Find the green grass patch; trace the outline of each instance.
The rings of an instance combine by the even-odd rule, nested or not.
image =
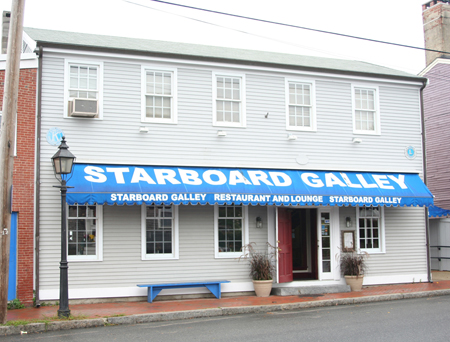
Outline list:
[[[63,321],[80,320],[89,319],[88,315],[84,315],[80,314],[82,315],[71,315],[67,318],[61,318],[56,315],[54,316],[46,316],[42,319],[28,320],[23,320],[9,321],[4,324],[4,326],[19,326],[26,325],[34,323],[45,323],[46,325],[51,322],[58,321]]]

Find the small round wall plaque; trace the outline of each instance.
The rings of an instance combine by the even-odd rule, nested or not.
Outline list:
[[[56,127],[49,129],[48,133],[47,131],[46,139],[49,144],[55,146],[59,146],[63,136],[64,136],[64,132],[59,128]]]
[[[414,147],[412,146],[407,146],[405,149],[405,154],[406,158],[410,159],[414,159],[416,156],[416,151]]]

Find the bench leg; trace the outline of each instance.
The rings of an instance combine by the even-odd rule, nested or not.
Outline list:
[[[221,297],[221,283],[217,283],[219,284],[210,284],[204,286],[211,292],[216,298],[220,299]]]
[[[152,302],[156,296],[160,293],[162,289],[154,289],[155,288],[151,287],[152,286],[148,287],[148,303],[152,303]]]

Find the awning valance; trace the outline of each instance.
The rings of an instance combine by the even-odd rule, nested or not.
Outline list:
[[[434,205],[430,205],[432,206],[429,206],[428,214],[429,218],[446,218],[450,217],[450,210],[445,209],[438,207]]]
[[[74,188],[68,189],[67,200],[68,204],[100,204],[117,205],[150,204],[221,204],[282,205],[381,206],[428,206],[433,204],[433,196],[417,174],[374,173],[368,172],[342,172],[225,168],[145,166],[125,165],[75,164],[73,177],[67,183]]]

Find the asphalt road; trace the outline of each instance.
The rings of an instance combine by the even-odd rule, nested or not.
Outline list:
[[[194,341],[198,342],[207,341],[243,341],[247,342],[254,341],[344,341],[348,342],[355,341],[448,341],[450,337],[450,296],[434,297],[354,305],[319,308],[261,314],[254,314],[216,317],[133,325],[110,326],[106,327],[53,332],[47,333],[1,337],[0,341],[44,341],[48,342],[65,341],[81,341],[86,342],[97,341],[152,341],[177,342]]]

